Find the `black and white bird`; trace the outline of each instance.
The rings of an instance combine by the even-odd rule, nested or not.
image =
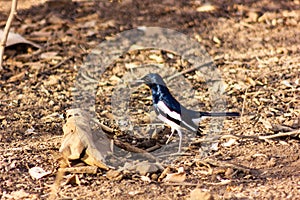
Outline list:
[[[146,84],[151,89],[152,93],[152,98],[154,109],[157,115],[158,119],[169,125],[171,128],[171,135],[167,141],[167,144],[176,129],[179,136],[179,145],[178,154],[181,150],[182,140],[182,135],[181,128],[185,128],[190,131],[197,132],[199,124],[201,120],[206,117],[224,117],[228,116],[233,117],[237,117],[241,115],[237,112],[204,112],[191,110],[186,108],[182,105],[173,97],[161,76],[156,73],[150,73],[137,82]]]

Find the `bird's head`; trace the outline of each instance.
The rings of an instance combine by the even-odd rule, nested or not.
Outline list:
[[[155,85],[159,85],[166,86],[166,84],[160,75],[156,73],[150,73],[148,74],[142,78],[141,77],[141,82],[149,86],[150,87],[154,86]]]

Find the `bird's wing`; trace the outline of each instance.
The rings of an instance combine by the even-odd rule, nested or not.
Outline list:
[[[164,116],[167,119],[168,120],[164,120],[167,124],[167,121],[170,120],[178,125],[187,129],[191,131],[197,131],[198,125],[195,125],[192,120],[191,116],[188,115],[192,113],[187,112],[189,111],[184,107],[182,106],[181,105],[179,109],[175,107],[173,107],[163,101],[159,101],[156,105],[156,108],[160,115]]]
[[[180,121],[181,121],[181,117],[180,113],[176,112],[178,111],[172,110],[171,106],[170,108],[163,102],[165,101],[159,101],[156,106],[157,106],[157,107],[160,111],[161,112],[167,115],[173,119]]]
[[[178,102],[172,95],[166,87],[161,87],[161,86],[157,88],[159,92],[155,91],[153,91],[157,93],[151,93],[158,98],[154,99],[156,100],[156,104],[154,104],[157,110],[161,115],[165,117],[165,118],[164,122],[168,123],[168,121],[171,121],[179,126],[183,127],[191,131],[197,131],[198,127],[198,124],[196,124],[192,121],[192,117],[194,117],[195,113],[187,109]],[[199,117],[199,112],[198,115]]]

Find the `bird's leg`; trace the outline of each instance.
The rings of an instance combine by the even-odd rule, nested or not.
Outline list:
[[[176,153],[180,153],[181,152],[182,138],[182,133],[180,129],[177,129],[177,132],[179,136],[180,140],[179,141],[179,145],[178,152]]]
[[[176,129],[179,136],[179,143],[178,152],[176,153],[180,153],[181,152],[182,140],[182,133],[180,129]],[[167,144],[168,144],[172,137],[175,131],[175,129],[173,128],[171,128],[171,134],[168,139],[166,143]]]
[[[168,144],[172,137],[175,130],[175,129],[171,127],[171,134],[166,142],[166,144]]]

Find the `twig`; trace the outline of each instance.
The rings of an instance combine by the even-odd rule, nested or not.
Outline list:
[[[242,171],[246,173],[250,173],[252,169],[250,168],[248,168],[244,166],[231,163],[222,161],[217,161],[209,159],[207,159],[203,161],[211,165],[222,167],[224,167],[236,169],[240,171]]]
[[[112,133],[115,131],[113,129],[101,123],[99,123],[99,124],[104,131],[107,132]]]
[[[264,136],[253,136],[237,135],[233,135],[229,134],[225,135],[219,135],[212,139],[200,139],[191,143],[192,145],[196,145],[200,143],[209,142],[211,142],[215,140],[222,139],[232,138],[235,139],[244,139],[261,140],[267,140],[281,137],[288,136],[296,135],[300,135],[300,129],[296,130],[295,130],[287,132],[281,132],[277,134],[270,135]]]
[[[259,137],[257,136],[252,136],[238,135],[234,135],[228,134],[226,135],[218,135],[213,138],[209,138],[199,139],[196,141],[194,141],[190,144],[195,145],[196,145],[200,143],[212,142],[220,139],[226,139],[230,138],[237,139],[248,139],[259,140]]]
[[[222,185],[226,185],[232,183],[232,181],[230,180],[223,180],[220,182],[215,182],[217,183],[212,182],[208,182],[204,181],[203,184],[208,185],[215,185],[213,186]]]
[[[170,186],[198,186],[201,184],[197,183],[190,183],[186,182],[178,183],[173,183],[165,182],[167,183],[163,183],[163,185]]]
[[[272,124],[272,130],[275,132],[290,132],[296,130],[288,126],[284,125],[276,124]]]
[[[83,174],[81,173],[92,174],[96,174],[97,172],[97,167],[95,166],[83,166],[79,167],[75,167],[61,168],[58,169],[59,172],[68,173],[79,173]]]
[[[156,145],[151,147],[145,150],[148,152],[151,152],[161,148],[161,145],[156,144]]]
[[[241,116],[245,115],[244,114],[244,111],[246,102],[247,94],[249,87],[247,87],[247,88],[244,95],[242,107],[242,112]]]
[[[182,156],[192,156],[192,154],[190,153],[171,153],[173,154],[169,154],[157,155],[158,158],[161,158],[175,156],[175,157]]]
[[[282,132],[277,134],[264,136],[258,136],[258,139],[264,140],[269,139],[273,139],[275,138],[287,136],[298,135],[300,134],[300,129],[299,129],[297,130],[296,130],[288,132],[282,133]]]
[[[213,64],[213,62],[208,62],[201,65],[197,66],[195,66],[193,67],[182,71],[178,73],[173,75],[173,76],[168,77],[167,80],[169,81],[173,79],[174,79],[174,78],[187,73],[191,72],[203,67],[209,66]]]
[[[243,26],[251,29],[253,30],[256,28],[254,26],[248,23],[244,22],[240,22],[240,26],[241,24]]]
[[[115,139],[114,142],[114,144],[120,148],[124,149],[125,150],[133,153],[137,153],[142,155],[146,158],[151,159],[149,160],[155,161],[156,159],[153,155],[149,153],[145,150],[139,148],[131,145],[129,143],[123,142],[117,139]]]
[[[45,73],[47,73],[57,68],[59,68],[59,67],[73,58],[73,56],[70,56],[60,62],[54,66],[49,68],[50,69],[46,69],[45,71],[40,72],[40,74]]]
[[[56,175],[56,177],[54,182],[51,186],[50,184],[50,194],[48,200],[53,200],[57,199],[57,195],[63,179],[63,177],[65,173],[62,171],[58,171]]]
[[[2,42],[1,40],[0,47],[0,70],[4,69],[3,68],[2,65],[3,67],[3,59],[4,51],[6,44],[6,43],[10,28],[12,22],[15,14],[16,14],[17,4],[17,0],[12,0],[11,12],[10,13],[4,30],[3,35]]]
[[[215,182],[209,182],[203,181],[202,184],[198,183],[190,183],[186,182],[178,183],[163,183],[163,185],[170,186],[199,186],[204,184],[207,185],[226,185],[232,183],[232,181],[230,180],[222,180],[224,181],[213,183]]]

